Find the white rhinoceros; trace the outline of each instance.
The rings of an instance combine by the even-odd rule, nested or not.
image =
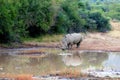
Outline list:
[[[72,48],[72,45],[76,44],[78,49],[78,46],[79,48],[81,41],[82,43],[83,37],[84,36],[80,33],[73,33],[71,34],[67,34],[63,37],[62,42],[62,49],[65,50],[63,49],[68,49]]]

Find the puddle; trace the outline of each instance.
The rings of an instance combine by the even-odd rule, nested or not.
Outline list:
[[[92,75],[96,77],[111,77],[120,78],[120,52],[111,52],[93,51],[69,51],[53,54],[48,54],[42,57],[39,55],[39,51],[37,55],[30,55],[32,56],[25,55],[21,55],[15,54],[17,55],[12,54],[12,52],[15,53],[21,53],[24,49],[17,50],[13,49],[15,50],[2,50],[0,56],[0,78],[1,76],[1,75],[12,74],[14,75],[19,74],[32,74],[34,78],[45,78],[45,77],[42,77],[42,75],[55,74],[55,73],[67,70],[77,71],[76,70],[81,73],[86,73],[90,75]],[[63,78],[59,79],[58,78],[57,76],[54,77],[58,79],[55,80],[67,80],[66,78],[62,79]],[[49,78],[53,78],[54,76],[49,76]],[[46,80],[48,77],[46,76]],[[54,50],[53,48],[51,51]],[[32,48],[33,50],[35,49],[33,48]],[[32,49],[27,49],[30,50]]]

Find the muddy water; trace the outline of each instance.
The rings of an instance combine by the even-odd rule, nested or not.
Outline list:
[[[0,77],[1,75],[12,74],[31,74],[34,76],[38,76],[43,75],[50,74],[66,70],[67,68],[68,70],[71,69],[76,70],[81,72],[86,73],[97,76],[105,77],[106,76],[120,77],[120,52],[111,52],[93,51],[63,51],[65,52],[59,51],[53,54],[51,53],[55,50],[54,49],[48,50],[52,52],[47,53],[47,51],[44,56],[42,55],[41,57],[41,53],[37,52],[37,55],[31,54],[20,54],[23,53],[22,51],[34,49],[38,50],[40,48],[31,48],[29,49],[16,49],[0,50]]]

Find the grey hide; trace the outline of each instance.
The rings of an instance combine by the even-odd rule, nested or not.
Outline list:
[[[62,49],[65,50],[63,49],[68,49],[72,48],[73,45],[76,44],[77,48],[79,47],[81,42],[82,42],[83,38],[83,35],[80,33],[73,33],[71,34],[67,34],[63,37],[62,42]]]

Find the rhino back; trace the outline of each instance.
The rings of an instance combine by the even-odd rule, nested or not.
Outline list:
[[[74,34],[70,34],[66,36],[68,44],[69,43],[71,43],[71,44],[80,42],[80,41],[82,37],[82,35],[77,33],[72,33]]]

